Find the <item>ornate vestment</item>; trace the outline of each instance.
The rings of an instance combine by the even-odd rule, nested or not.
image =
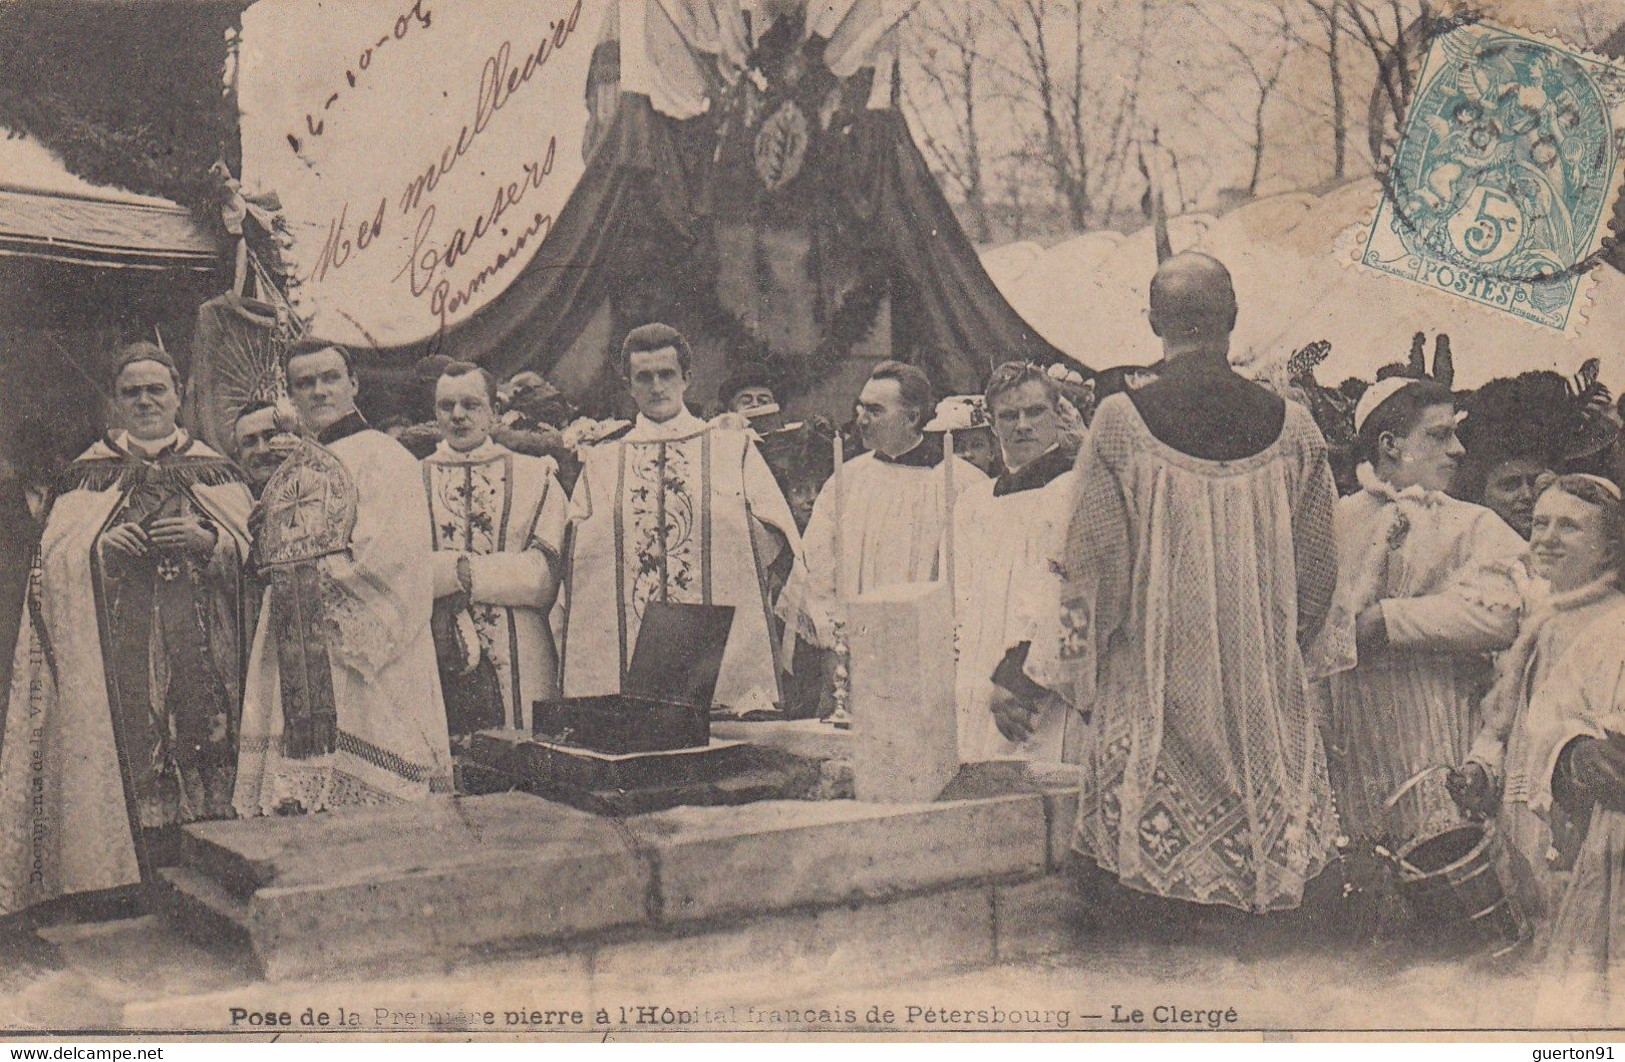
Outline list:
[[[1058,610],[1061,584],[1057,565],[1070,515],[1075,482],[1070,452],[1056,448],[1016,472],[974,484],[959,496],[954,512],[957,561],[955,585],[958,656],[956,688],[960,757],[966,762],[1010,757],[1061,762],[1081,736],[1081,717],[1066,705],[1053,705],[1036,721],[1033,735],[1021,743],[1010,742],[999,731],[990,709],[995,696],[994,673],[1009,651],[1053,628],[1048,616]]]
[[[255,515],[255,562],[267,588],[245,682],[240,762],[233,804],[240,815],[270,814],[290,800],[310,812],[338,806],[420,798],[451,787],[450,749],[430,627],[433,583],[428,514],[418,464],[400,445],[352,415],[295,450],[267,484]]]
[[[1082,757],[1084,768],[1074,847],[1125,884],[1161,896],[1259,911],[1294,908],[1330,853],[1336,825],[1323,745],[1309,697],[1300,639],[1314,624],[1336,580],[1331,525],[1335,494],[1323,440],[1306,410],[1289,402],[1278,438],[1256,454],[1228,460],[1198,458],[1176,449],[1151,432],[1131,398],[1121,394],[1102,402],[1079,458],[1076,502],[1067,540],[1058,668],[1070,676],[1069,701],[1093,713]],[[1034,656],[1057,639],[1034,642]]]
[[[559,587],[568,505],[552,459],[524,456],[489,440],[469,452],[459,453],[443,442],[421,465],[435,548],[435,591],[438,602],[467,610],[477,634],[479,652],[494,668],[501,717],[486,724],[530,730],[534,702],[558,697],[558,659],[549,618]],[[461,593],[456,562],[467,557],[471,588]],[[455,676],[445,682],[448,708],[452,705]]]
[[[735,608],[714,702],[741,712],[782,702],[768,599],[768,569],[777,562],[800,568],[800,539],[791,513],[767,465],[745,432],[714,428],[686,412],[658,425],[641,418],[626,433],[589,449],[570,504],[573,538],[567,576],[569,608],[564,639],[563,693],[568,697],[618,693],[630,662],[645,606],[651,601],[729,605]]]
[[[227,812],[236,748],[237,707],[241,676],[240,595],[251,497],[229,460],[181,432],[153,457],[131,450],[121,433],[96,443],[67,470],[43,532],[31,575],[15,656],[4,740],[0,748],[0,916],[58,896],[130,885],[149,877],[154,866],[146,831]],[[209,553],[154,548],[137,558],[104,547],[104,536],[113,527],[173,517],[200,517],[217,536]]]

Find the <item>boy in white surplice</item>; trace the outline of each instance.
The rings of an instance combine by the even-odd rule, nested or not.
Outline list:
[[[770,621],[769,577],[786,579],[786,594],[801,583],[801,541],[787,502],[748,433],[710,425],[691,414],[682,403],[690,381],[690,351],[684,336],[667,325],[649,324],[630,332],[622,347],[622,370],[640,412],[634,424],[589,449],[571,501],[572,541],[568,566],[568,610],[563,639],[562,691],[567,698],[620,692],[646,605],[651,601],[735,606],[714,701],[739,713],[783,703]]]
[[[1461,454],[1451,391],[1434,381],[1391,377],[1369,387],[1356,410],[1361,491],[1339,501],[1336,517],[1340,577],[1333,607],[1310,656],[1314,677],[1327,679],[1332,710],[1331,729],[1340,754],[1332,764],[1343,828],[1350,837],[1398,842],[1453,823],[1458,814],[1441,775],[1427,776],[1388,808],[1389,798],[1425,768],[1462,763],[1479,726],[1478,700],[1491,675],[1490,654],[1510,647],[1517,633],[1522,599],[1518,576],[1527,544],[1493,511],[1445,494]]]
[[[568,505],[552,459],[521,455],[492,440],[490,432],[496,421],[492,381],[483,369],[466,362],[452,362],[443,369],[435,390],[435,414],[443,440],[422,464],[433,532],[437,638],[450,732],[455,737],[483,727],[498,726],[529,730],[534,701],[557,698],[557,654],[548,618],[559,588]],[[456,651],[447,659],[447,639]]]

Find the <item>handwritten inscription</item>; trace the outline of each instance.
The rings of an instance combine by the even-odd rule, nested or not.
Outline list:
[[[554,217],[545,211],[519,209],[530,191],[541,187],[554,167],[558,138],[548,135],[542,156],[523,163],[520,174],[495,184],[478,216],[460,220],[447,236],[436,231],[438,210],[433,194],[491,126],[494,120],[575,36],[584,1],[577,0],[563,17],[549,22],[538,43],[516,59],[513,41],[504,41],[484,60],[475,90],[472,119],[413,173],[395,196],[383,195],[352,212],[348,201],[328,223],[323,244],[311,268],[309,279],[318,283],[368,253],[401,218],[414,227],[410,251],[392,279],[407,282],[414,298],[423,300],[443,331],[457,312],[467,307],[490,281],[550,231]],[[465,266],[467,279],[449,274],[460,265]],[[421,9],[426,0],[418,0],[408,15]],[[475,259],[487,255],[476,269]]]
[[[544,238],[552,225],[552,215],[534,211],[531,217],[504,225],[508,212],[522,201],[530,189],[540,187],[553,168],[557,139],[551,137],[543,160],[523,163],[524,177],[496,189],[492,205],[469,225],[457,227],[443,245],[436,246],[431,238],[437,209],[431,203],[420,217],[410,257],[395,278],[408,275],[413,296],[430,295],[430,307],[444,329],[449,317],[462,309],[487,282],[538,237]],[[486,236],[494,232],[508,240],[514,224],[523,226],[507,246],[455,293],[448,281],[439,275],[442,269],[450,270]]]

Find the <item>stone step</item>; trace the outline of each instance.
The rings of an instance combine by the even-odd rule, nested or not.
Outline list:
[[[275,863],[268,859],[255,857],[253,852],[218,842],[212,834],[190,830],[183,833],[181,847],[181,864],[210,879],[233,896],[245,900],[258,889],[272,884],[275,878]]]
[[[267,978],[276,980],[447,967],[498,955],[525,956],[668,933],[705,935],[748,918],[889,900],[912,894],[1033,878],[1050,869],[1050,795],[1035,787],[1001,796],[998,784],[977,787],[978,798],[919,805],[860,804],[853,801],[762,801],[738,806],[685,807],[626,817],[597,816],[520,792],[310,816],[196,824],[188,829],[199,862],[165,875],[173,918],[188,932],[247,944]]]
[[[250,928],[250,901],[235,894],[219,881],[199,869],[186,866],[160,868],[154,890],[154,908],[171,928],[189,940],[217,951],[234,951],[246,956],[254,956],[253,938]]]
[[[245,943],[267,978],[277,980],[343,972],[431,966],[492,950],[525,951],[647,918],[650,866],[612,819],[600,818],[520,792],[305,816],[197,824],[187,830],[198,862],[165,875],[172,916],[184,931]],[[257,884],[244,896],[240,890],[247,880]]]

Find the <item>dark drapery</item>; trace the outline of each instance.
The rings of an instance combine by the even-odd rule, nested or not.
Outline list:
[[[659,115],[644,96],[627,94],[539,252],[502,294],[466,321],[430,341],[378,351],[379,369],[401,371],[426,354],[441,352],[476,361],[502,377],[524,369],[548,372],[606,301],[657,283],[674,302],[715,282],[716,250],[711,235],[712,210],[726,211],[729,203],[711,203],[713,130],[707,117],[681,122]],[[827,205],[845,216],[842,229],[884,258],[892,284],[894,350],[925,368],[947,394],[979,389],[994,364],[1017,357],[1049,364],[1064,357],[1023,322],[994,286],[914,144],[902,116],[894,111],[866,111],[857,116],[839,150],[838,202]],[[603,375],[608,383],[611,350],[605,347]]]

